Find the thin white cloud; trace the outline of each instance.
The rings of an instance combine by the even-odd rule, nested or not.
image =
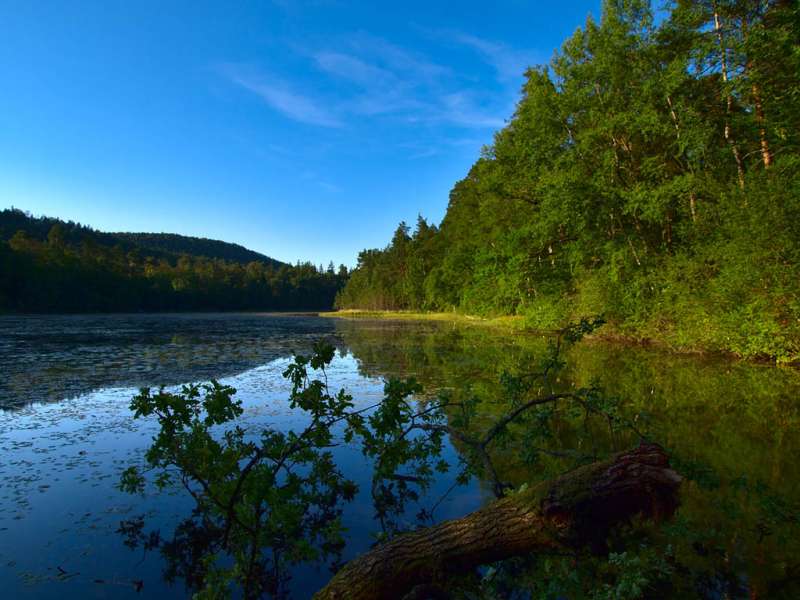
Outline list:
[[[324,51],[314,54],[314,58],[319,68],[328,73],[348,80],[363,86],[384,85],[396,83],[397,77],[390,71],[368,63],[358,57],[339,52]]]
[[[334,7],[338,5],[338,0],[271,0],[271,3],[281,10],[291,14],[295,14],[310,8],[321,7]]]
[[[241,65],[227,65],[223,71],[231,81],[261,97],[271,108],[296,121],[326,127],[340,127],[347,123],[355,124],[366,118],[398,119],[403,122],[427,126],[444,125],[476,130],[497,129],[505,124],[505,117],[512,113],[517,90],[502,80],[521,77],[524,68],[530,63],[531,52],[516,51],[502,44],[458,32],[448,31],[440,34],[438,38],[472,49],[496,70],[500,90],[468,78],[464,74],[432,61],[418,52],[410,51],[379,37],[363,32],[332,40],[315,49],[293,47],[295,52],[309,61],[332,81],[333,85],[324,85],[318,77],[301,87]],[[314,92],[300,93],[299,89],[307,90],[309,85],[316,85]]]
[[[485,141],[480,139],[474,138],[458,138],[456,139],[447,140],[448,145],[455,147],[459,147],[472,146],[479,147],[485,143]]]
[[[497,107],[496,96],[487,94],[480,100],[478,96],[463,88],[464,84],[452,70],[380,38],[360,32],[347,38],[344,49],[305,52],[314,59],[317,67],[330,76],[357,85],[358,91],[343,98],[339,107],[341,113],[371,117],[382,115],[400,118],[408,123],[425,124],[444,123],[466,128],[491,129],[502,126],[504,122],[497,109],[508,110],[507,106]]]
[[[440,147],[439,139],[434,142],[414,141],[398,144],[397,148],[403,151],[406,159],[413,160],[427,158],[440,154],[439,145]]]
[[[318,181],[316,184],[324,190],[331,193],[339,193],[343,190],[341,187],[335,184],[325,181]]]
[[[475,100],[472,93],[461,91],[444,95],[442,98],[444,109],[441,114],[442,119],[457,125],[478,128],[499,128],[505,125],[505,119],[501,116],[483,110]]]
[[[222,69],[232,82],[254,93],[260,97],[272,108],[291,119],[299,122],[327,127],[341,127],[342,123],[335,114],[324,108],[312,99],[293,90],[289,84],[276,78],[266,76],[229,65]]]
[[[396,73],[404,73],[419,81],[440,81],[444,78],[452,76],[453,72],[450,68],[436,63],[417,53],[411,52],[384,39],[364,32],[360,32],[350,37],[348,41],[353,51],[362,55],[371,57],[375,61]]]
[[[434,148],[427,148],[429,149],[422,150],[414,154],[413,154],[408,157],[411,160],[416,160],[433,157],[439,154],[439,150]]]
[[[338,193],[343,191],[341,186],[326,180],[320,178],[317,172],[308,169],[300,172],[300,178],[303,180],[308,181],[320,188],[330,193]]]
[[[296,153],[282,145],[271,143],[266,144],[266,148],[269,152],[286,157],[295,157]]]
[[[357,90],[341,98],[340,112],[361,116],[400,115],[427,110],[432,97],[438,93],[438,83],[434,84],[431,78],[448,73],[447,69],[403,49],[383,39],[364,33],[356,33],[341,41],[339,48],[305,53],[313,58],[317,67],[330,77],[356,85]]]
[[[480,150],[486,143],[486,140],[478,137],[458,137],[454,138],[444,137],[438,135],[430,136],[422,139],[416,139],[401,143],[396,144],[396,148],[404,154],[405,158],[412,160],[432,157],[444,154],[455,148],[470,148],[476,151]]]
[[[330,77],[353,84],[358,88],[356,92],[348,94],[341,100],[340,111],[365,116],[374,116],[400,112],[411,109],[418,104],[411,90],[414,85],[389,69],[380,66],[354,55],[337,51],[322,51],[313,54],[316,66]]]
[[[529,67],[547,62],[547,58],[539,51],[532,49],[518,49],[501,42],[484,38],[461,31],[449,29],[440,29],[436,30],[419,27],[418,29],[430,38],[468,48],[478,54],[485,63],[494,68],[499,78],[505,81],[517,80],[521,78]]]
[[[484,60],[495,69],[500,77],[504,79],[514,79],[522,77],[527,69],[536,64],[543,62],[539,53],[528,50],[519,50],[513,49],[504,44],[484,39],[473,35],[462,33],[456,33],[452,35],[454,41],[475,50]]]

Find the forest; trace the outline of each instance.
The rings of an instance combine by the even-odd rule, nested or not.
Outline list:
[[[793,0],[677,0],[656,11],[646,0],[608,0],[599,21],[589,18],[554,56],[549,65],[529,68],[515,112],[468,172],[451,190],[447,214],[438,228],[420,217],[414,229],[401,222],[386,248],[364,250],[335,304],[341,309],[455,311],[477,315],[520,315],[531,329],[553,329],[585,316],[603,314],[609,331],[629,339],[658,341],[676,349],[718,351],[788,363],[800,360],[800,6]]]
[[[332,263],[326,268],[308,263],[286,264],[234,244],[171,234],[115,234],[100,232],[78,224],[44,217],[35,218],[19,210],[0,211],[0,312],[34,313],[129,312],[147,311],[314,310],[329,309],[348,275],[346,267],[335,268]]]
[[[8,597],[69,598],[133,596],[149,598],[371,600],[595,600],[800,598],[800,284],[800,0],[591,0],[604,8],[561,44],[549,64],[528,67],[515,109],[451,192],[443,221],[400,222],[385,247],[362,250],[356,269],[280,261],[236,244],[169,233],[109,232],[16,209],[0,211],[0,499],[0,586]],[[377,167],[390,155],[374,152],[379,143],[410,151],[383,128],[391,118],[406,137],[444,116],[425,107],[431,88],[447,110],[458,111],[441,70],[417,59],[437,49],[436,65],[456,52],[444,29],[473,23],[470,51],[482,70],[460,62],[455,86],[474,76],[476,98],[500,100],[508,78],[475,51],[494,17],[524,28],[525,46],[555,47],[541,31],[575,23],[562,3],[547,14],[543,3],[528,3],[528,14],[491,4],[478,14],[450,3],[408,8],[403,19],[343,3],[299,19],[228,9],[199,19],[200,6],[177,7],[137,39],[140,12],[67,11],[63,32],[48,18],[48,44],[40,65],[15,51],[23,70],[43,79],[51,70],[72,84],[98,81],[97,41],[65,59],[93,67],[68,78],[50,64],[78,21],[99,23],[94,36],[114,40],[109,54],[145,55],[141,69],[114,69],[138,87],[134,100],[175,92],[147,114],[102,94],[82,93],[73,112],[66,87],[49,86],[44,108],[131,122],[148,134],[119,150],[112,165],[78,164],[83,171],[127,188],[118,203],[169,181],[175,207],[196,213],[202,201],[235,214],[299,223],[308,238],[343,222],[315,208],[347,196],[347,225],[364,231],[387,203],[353,214],[361,198],[310,170],[337,154],[352,190],[363,172],[393,188]],[[207,54],[276,62],[275,76],[230,80],[243,99],[214,83],[208,111],[200,111],[200,94],[173,77],[194,45],[203,64]],[[362,107],[395,101],[394,93],[351,96],[349,89],[382,77],[375,90],[407,88],[417,125],[388,111],[378,121],[339,103],[333,71],[351,74],[338,85]],[[80,159],[123,137],[93,118],[62,120],[94,143]],[[44,191],[61,172],[55,150],[33,138]],[[133,187],[138,143],[153,140],[147,148],[164,167]],[[282,133],[303,151],[298,162],[272,162],[250,139],[290,161]],[[203,166],[237,185],[220,195],[197,174]],[[351,152],[343,134],[356,120],[372,139]],[[35,131],[23,114],[40,112],[22,85],[19,132]],[[327,40],[358,55],[301,56]],[[314,311],[334,308],[367,318],[325,318]],[[517,54],[517,30],[510,26],[500,44]],[[404,44],[375,43],[376,34],[398,36],[409,28]],[[397,76],[427,69],[430,86]],[[170,106],[182,107],[198,130],[184,126]],[[279,207],[259,186],[285,191]],[[294,69],[303,76],[283,84],[271,80]],[[323,91],[317,105],[293,89]],[[245,170],[233,143],[254,155]],[[309,184],[283,187],[280,175]],[[209,70],[190,69],[194,86]],[[163,60],[170,69],[145,79]],[[71,315],[114,312],[179,314]],[[53,138],[65,136],[52,118]]]

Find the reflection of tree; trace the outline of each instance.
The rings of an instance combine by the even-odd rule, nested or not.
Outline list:
[[[800,394],[800,377],[796,372],[727,360],[723,358],[677,355],[654,349],[586,341],[570,348],[565,357],[568,364],[559,372],[559,390],[573,390],[595,385],[604,390],[606,399],[619,398],[617,409],[670,449],[673,462],[691,483],[682,489],[682,506],[670,535],[648,541],[647,564],[652,566],[670,548],[674,568],[681,568],[687,595],[711,596],[746,588],[791,596],[797,592],[796,557],[800,549],[800,484],[794,462],[800,450],[800,406],[792,400]],[[484,327],[452,327],[428,322],[420,327],[406,323],[372,323],[337,322],[337,330],[367,373],[377,377],[397,375],[396,364],[416,374],[428,388],[447,388],[456,398],[480,397],[474,423],[489,423],[502,413],[507,390],[497,383],[503,372],[520,373],[529,367],[547,344],[541,337],[518,335],[511,338]],[[587,436],[582,421],[568,418],[553,422],[544,452],[539,452],[533,477],[552,475],[566,468],[560,454],[566,454],[568,463],[607,449],[611,441],[595,423]],[[531,467],[522,456],[528,444],[495,449],[493,456],[502,479],[518,485],[531,479]],[[507,564],[495,573],[495,580],[508,571]],[[568,579],[575,569],[563,568],[563,579]],[[549,569],[559,573],[558,561],[550,561]],[[455,438],[454,445],[463,453],[467,448]],[[513,580],[519,584],[524,578],[515,570]],[[624,433],[615,443],[625,445]]]
[[[293,381],[292,407],[308,410],[310,420],[304,431],[283,433],[268,428],[253,440],[234,421],[243,413],[240,404],[232,399],[235,390],[215,382],[202,386],[186,386],[180,394],[144,391],[131,402],[137,417],[154,415],[161,428],[146,456],[149,468],[159,472],[154,483],[161,488],[179,482],[196,501],[195,513],[178,527],[172,540],[161,545],[168,564],[167,577],[182,576],[190,587],[218,595],[233,585],[240,586],[246,599],[282,593],[287,567],[301,562],[323,560],[338,552],[343,543],[339,522],[342,502],[352,499],[356,486],[337,469],[329,449],[334,443],[333,426],[346,419],[345,409],[352,404],[344,393],[336,398],[324,393],[321,381],[309,382],[301,358],[286,371]],[[124,473],[122,487],[132,492],[143,489],[145,480],[134,466]],[[326,346],[327,363],[335,350]],[[316,359],[312,366],[322,367],[321,359]]]
[[[162,488],[177,482],[194,498],[196,506],[192,516],[181,523],[168,542],[152,534],[144,539],[143,522],[127,522],[120,528],[130,545],[142,542],[147,547],[159,546],[167,561],[166,577],[184,579],[189,587],[214,596],[238,587],[246,598],[284,594],[288,569],[302,562],[335,560],[345,541],[340,522],[342,504],[353,499],[357,487],[337,468],[331,448],[339,444],[356,442],[373,466],[372,495],[378,522],[383,526],[386,540],[400,533],[398,516],[405,512],[406,505],[428,489],[436,474],[451,469],[441,457],[445,438],[457,439],[468,447],[459,464],[459,480],[465,482],[475,475],[489,479],[498,498],[503,498],[512,487],[497,473],[493,449],[512,445],[530,418],[539,421],[542,434],[559,413],[578,408],[586,418],[597,413],[613,429],[623,423],[592,389],[557,392],[549,385],[562,366],[561,341],[575,342],[598,324],[584,321],[563,331],[542,358],[537,371],[503,378],[503,386],[508,396],[505,408],[488,426],[477,415],[477,401],[456,401],[448,395],[415,401],[422,388],[412,379],[387,381],[384,399],[372,406],[355,409],[351,397],[343,391],[334,394],[327,385],[326,367],[335,355],[333,346],[319,345],[311,358],[296,357],[283,374],[292,382],[290,407],[306,415],[306,428],[287,432],[265,429],[256,437],[246,434],[235,422],[243,411],[231,388],[215,383],[184,387],[180,393],[142,391],[131,403],[137,417],[154,416],[161,428],[146,456],[147,469],[153,472],[155,485]],[[142,471],[132,466],[123,476],[122,487],[132,492],[143,490],[146,478]],[[642,511],[636,503],[624,512],[625,516]],[[429,577],[420,570],[413,581]]]
[[[125,544],[132,549],[141,548],[145,551],[159,550],[164,563],[163,578],[170,583],[181,581],[192,594],[202,593],[211,598],[224,597],[230,588],[230,573],[226,571],[226,564],[237,559],[228,555],[231,545],[219,523],[201,510],[195,510],[191,517],[185,519],[176,526],[171,538],[163,539],[159,532],[145,532],[145,523],[142,516],[121,523],[118,532],[123,536]],[[247,572],[240,578],[244,596],[250,598],[265,596],[278,598],[287,597],[289,577],[286,560],[282,554],[288,550],[285,544],[276,543],[272,546],[254,546],[258,543],[256,534],[251,534],[254,538],[248,542],[251,547],[258,547],[258,552],[245,561]],[[339,562],[341,546],[321,544],[315,557],[307,557],[307,561],[328,562],[334,570]],[[323,519],[331,522],[339,517],[340,509],[332,505]],[[313,542],[313,535],[308,535],[308,542]]]
[[[714,453],[724,451],[702,443],[703,432],[692,426],[704,418],[695,403],[692,414],[674,413],[635,395],[624,402],[580,381],[595,380],[634,392],[641,383],[609,368],[621,355],[610,353],[605,359],[597,346],[588,346],[589,359],[575,364],[574,356],[585,351],[582,345],[572,346],[567,356],[558,345],[539,340],[521,348],[493,344],[488,332],[407,329],[405,335],[393,335],[395,354],[384,352],[386,330],[339,329],[346,345],[373,376],[396,361],[443,393],[423,395],[416,381],[389,380],[384,400],[362,412],[348,406],[349,396],[330,393],[324,379],[311,379],[311,367],[325,368],[324,354],[295,363],[287,372],[296,385],[291,404],[309,415],[310,430],[283,435],[270,452],[259,450],[266,441],[223,437],[217,424],[213,436],[203,420],[208,401],[217,412],[230,403],[212,388],[211,400],[195,397],[198,423],[191,426],[221,445],[208,455],[199,451],[206,446],[181,446],[191,458],[181,469],[203,467],[214,478],[212,502],[201,496],[200,511],[179,528],[170,545],[160,544],[170,566],[166,575],[185,579],[195,589],[205,589],[216,582],[245,587],[247,569],[235,568],[248,549],[259,548],[261,576],[251,575],[250,589],[277,595],[286,589],[286,571],[292,564],[317,560],[334,562],[344,539],[337,525],[342,504],[348,500],[346,476],[337,470],[332,456],[324,461],[324,480],[312,482],[320,471],[310,466],[295,472],[311,494],[303,502],[312,509],[320,495],[330,502],[316,528],[278,526],[276,534],[253,541],[253,532],[234,523],[242,537],[219,540],[229,514],[212,506],[248,505],[242,517],[258,515],[258,500],[280,521],[297,513],[280,507],[290,499],[284,495],[239,494],[234,483],[254,456],[272,465],[294,436],[310,441],[298,447],[320,454],[347,439],[358,444],[373,466],[372,499],[384,541],[390,541],[406,527],[408,505],[424,497],[438,470],[455,469],[463,482],[476,475],[503,497],[523,484],[532,486],[578,466],[593,464],[615,450],[629,446],[647,430],[668,443],[674,463],[689,480],[676,521],[666,526],[613,529],[605,543],[593,546],[598,555],[571,547],[540,555],[524,555],[491,568],[492,578],[468,577],[471,594],[482,588],[507,597],[516,588],[535,595],[587,595],[600,582],[612,592],[638,581],[661,597],[708,596],[703,590],[725,590],[734,598],[737,590],[793,590],[791,581],[796,505],[783,490],[762,485],[756,471],[752,479],[732,478]],[[185,397],[168,395],[139,398],[140,406],[184,406]],[[446,439],[459,451],[458,465],[445,465],[439,455]],[[671,401],[689,406],[694,399],[673,385]],[[426,526],[436,523],[427,510],[436,499],[426,499],[418,516]],[[643,370],[643,354],[634,352],[630,371],[640,378]],[[739,441],[752,425],[744,424],[729,434]],[[664,376],[650,363],[652,381],[661,382]],[[245,478],[256,482],[263,472],[254,467]],[[765,557],[787,557],[780,565],[766,564]],[[595,360],[603,378],[585,370]],[[273,478],[268,486],[282,486],[281,478]],[[484,364],[483,374],[475,374],[479,361]],[[295,540],[284,546],[291,530]]]

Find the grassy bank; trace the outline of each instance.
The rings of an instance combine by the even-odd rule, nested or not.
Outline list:
[[[604,2],[601,20],[589,20],[555,54],[550,65],[528,70],[516,110],[449,195],[446,214],[438,225],[419,217],[414,228],[402,221],[384,247],[362,250],[357,266],[336,298],[337,309],[369,308],[457,312],[476,315],[521,315],[533,329],[555,329],[584,316],[603,314],[608,322],[603,334],[681,351],[728,353],[747,359],[789,364],[800,361],[800,106],[785,99],[799,97],[800,56],[796,33],[800,7],[797,2],[769,2],[756,18],[743,3],[672,2],[664,12],[654,11],[648,2]],[[709,44],[709,32],[722,26],[729,39]],[[720,71],[735,54],[738,67],[721,78]]]
[[[500,328],[507,330],[520,332],[524,331],[529,332],[535,331],[527,326],[524,317],[520,316],[483,317],[451,312],[427,312],[405,311],[371,310],[348,309],[336,311],[319,313],[319,316],[335,318],[364,319],[404,320],[419,321],[434,321]]]
[[[483,325],[521,330],[525,330],[523,318],[518,316],[509,316],[489,318],[451,312],[429,312],[407,311],[372,310],[347,309],[338,311],[322,312],[318,314],[323,317],[346,318],[359,319],[357,318],[427,321],[435,321],[457,323],[466,323],[476,325]]]
[[[340,311],[320,312],[318,316],[330,318],[396,320],[439,322],[491,328],[511,333],[538,334],[551,333],[551,330],[544,330],[531,324],[529,319],[521,315],[490,317],[484,317],[452,312],[430,312],[345,309]],[[632,335],[611,324],[606,324],[599,332],[587,337],[592,340],[625,345],[650,346],[678,354],[720,355],[739,360],[748,360],[756,362],[776,362],[770,357],[743,357],[735,353],[708,347],[698,344],[676,344],[667,339]],[[798,360],[779,363],[788,366],[800,366]]]

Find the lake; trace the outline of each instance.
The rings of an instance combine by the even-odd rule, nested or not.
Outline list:
[[[148,526],[166,533],[191,511],[191,500],[178,490],[133,497],[116,489],[121,470],[141,459],[156,429],[153,421],[132,419],[127,405],[140,386],[173,386],[215,378],[236,388],[245,408],[244,427],[255,429],[268,425],[287,431],[302,421],[286,404],[290,385],[280,376],[294,352],[307,353],[316,340],[327,339],[338,349],[328,377],[333,388],[345,387],[363,407],[380,399],[386,377],[415,376],[430,394],[445,390],[478,396],[487,419],[502,394],[499,377],[534,363],[547,346],[543,338],[448,323],[328,319],[308,315],[180,314],[0,317],[0,589],[11,598],[56,598],[181,597],[187,594],[182,581],[165,582],[161,554],[128,549],[118,531],[121,521],[143,516]],[[679,356],[652,349],[585,341],[570,350],[560,384],[568,387],[601,386],[654,438],[675,454],[676,467],[688,478],[682,489],[682,505],[673,523],[671,549],[682,565],[692,564],[691,590],[699,597],[746,597],[751,589],[768,590],[776,596],[797,592],[789,578],[798,561],[800,473],[795,464],[800,448],[800,374],[795,370],[696,355]],[[369,548],[376,528],[368,498],[369,469],[357,448],[336,448],[336,459],[363,490],[343,513],[350,540],[345,559]],[[486,483],[474,480],[452,489],[436,507],[436,519],[453,518],[472,511],[492,498]],[[505,475],[516,484],[555,475],[561,463],[542,463],[534,472],[519,464],[512,448],[502,462]],[[306,597],[330,578],[324,565],[297,568],[289,586],[294,597]],[[435,501],[453,487],[454,475],[441,475],[425,502]],[[623,436],[598,443],[623,448],[636,440]],[[564,434],[562,442],[586,446],[589,441]],[[448,444],[445,457],[454,462],[460,449]]]

